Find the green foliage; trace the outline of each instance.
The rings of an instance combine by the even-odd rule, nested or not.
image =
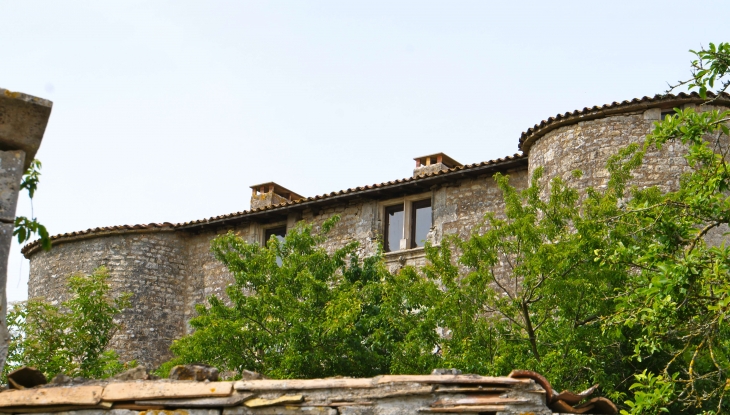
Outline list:
[[[126,366],[118,360],[116,352],[107,349],[112,336],[120,325],[113,320],[129,303],[129,295],[125,294],[115,299],[110,299],[109,273],[102,267],[87,276],[76,275],[69,279],[69,287],[72,297],[60,307],[39,300],[30,300],[16,305],[8,315],[8,326],[11,333],[11,340],[7,364],[3,375],[21,366],[30,366],[38,368],[49,378],[61,373],[71,376],[80,376],[88,378],[106,378],[124,370]]]
[[[634,391],[634,401],[626,401],[629,411],[625,410],[621,410],[622,415],[654,414],[669,413],[668,407],[674,397],[674,385],[673,381],[676,380],[676,374],[672,379],[667,379],[661,375],[657,376],[644,370],[643,372],[634,376],[637,382],[631,385],[629,389]]]
[[[190,321],[195,333],[176,341],[171,348],[176,357],[159,371],[162,375],[174,363],[204,362],[240,374],[244,369],[253,370],[275,378],[322,377],[338,375],[355,376],[369,376],[389,372],[399,347],[418,314],[418,305],[402,301],[401,293],[412,283],[417,287],[420,282],[393,275],[387,271],[379,254],[362,260],[357,254],[358,245],[354,241],[330,253],[321,245],[326,235],[340,218],[334,217],[324,223],[320,234],[313,234],[311,225],[301,225],[288,233],[282,242],[273,237],[264,246],[248,243],[231,233],[217,238],[212,242],[212,251],[227,267],[236,281],[226,290],[227,300],[213,296],[208,299],[208,307],[197,306],[198,316]]]
[[[445,238],[439,247],[426,246],[427,263],[420,276],[417,269],[407,268],[400,272],[414,279],[420,277],[431,283],[423,292],[427,294],[421,327],[415,334],[425,344],[420,350],[438,349],[438,355],[421,354],[430,361],[420,368],[455,367],[469,373],[504,375],[516,368],[536,370],[564,388],[579,390],[596,383],[605,385],[604,392],[616,398],[624,395],[612,388],[634,372],[624,359],[631,352],[622,346],[622,331],[605,333],[600,325],[600,317],[611,313],[614,305],[612,298],[613,287],[621,285],[624,275],[602,267],[594,259],[594,251],[600,247],[605,226],[592,218],[616,210],[616,192],[594,193],[580,210],[578,194],[559,179],[552,179],[549,188],[541,186],[542,170],[537,169],[527,189],[520,191],[509,185],[508,177],[497,174],[495,178],[504,196],[505,209],[503,215],[488,214],[480,227],[476,228],[468,239]]]
[[[16,236],[19,244],[29,241],[32,236],[37,234],[39,236],[41,245],[44,250],[49,250],[51,247],[51,242],[49,234],[45,226],[38,222],[32,213],[30,219],[24,216],[19,216],[15,218],[13,236]],[[34,196],[37,189],[41,173],[40,172],[42,165],[38,159],[33,159],[27,171],[23,175],[20,186],[20,190],[27,189],[31,204],[31,210]]]
[[[20,186],[20,190],[24,189],[28,191],[29,198],[33,198],[39,182],[41,173],[40,172],[42,165],[40,161],[34,158],[31,162],[29,167],[22,178]]]
[[[707,91],[715,87],[716,82],[720,85],[716,92],[725,92],[730,86],[730,79],[724,78],[730,71],[730,43],[721,43],[717,45],[710,43],[709,48],[696,51],[690,50],[698,58],[692,61],[692,77],[689,81],[681,82],[678,86],[687,83],[689,89],[698,88],[700,96],[704,99],[707,97]]]
[[[668,143],[686,146],[689,172],[682,176],[679,190],[662,194],[657,188],[631,189],[631,197],[618,215],[605,219],[612,232],[598,258],[602,266],[628,275],[625,284],[616,291],[616,312],[605,319],[607,329],[621,326],[633,332],[628,340],[633,350],[633,359],[648,369],[640,375],[633,401],[629,402],[631,413],[657,413],[664,408],[673,411],[720,413],[729,410],[724,398],[730,383],[730,339],[727,324],[730,298],[730,249],[724,242],[716,245],[708,243],[708,237],[725,233],[730,222],[730,170],[727,162],[728,126],[730,112],[713,111],[697,112],[688,107],[658,123],[643,148],[660,148]],[[695,78],[705,90],[727,74],[727,59],[730,55],[730,45],[720,44],[698,54],[709,66],[708,72],[695,72]],[[644,152],[635,152],[638,158]]]
[[[21,244],[29,240],[35,233],[41,238],[41,244],[44,250],[49,250],[51,246],[51,241],[47,230],[44,225],[38,222],[36,218],[30,219],[25,216],[19,216],[15,218],[13,235],[17,237],[18,243]]]

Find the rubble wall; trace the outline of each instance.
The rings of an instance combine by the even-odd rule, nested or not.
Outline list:
[[[433,224],[429,238],[432,244],[439,244],[443,235],[453,233],[466,238],[478,225],[488,212],[502,213],[503,208],[502,197],[492,174],[486,174],[475,178],[463,179],[447,186],[442,186],[424,194],[432,194]],[[286,225],[290,231],[299,220],[312,224],[314,232],[319,232],[324,222],[336,215],[340,215],[340,221],[330,230],[324,247],[331,251],[352,241],[359,242],[358,253],[361,257],[373,256],[377,251],[382,235],[383,212],[380,204],[384,200],[362,199],[357,201],[330,206],[316,211],[306,208],[298,218],[287,220]],[[211,294],[227,300],[225,289],[234,279],[224,266],[210,253],[210,244],[215,236],[231,231],[252,243],[262,241],[263,229],[272,225],[246,222],[225,229],[188,235],[186,245],[189,277],[187,286],[186,321],[195,315],[194,305],[204,302]],[[422,247],[383,254],[387,264],[393,273],[406,265],[419,266],[425,265],[425,254]],[[505,172],[510,176],[510,183],[519,188],[526,186],[527,170],[523,169]]]
[[[114,293],[130,292],[132,305],[121,318],[124,327],[114,338],[112,346],[126,360],[134,359],[152,368],[171,357],[168,350],[172,340],[192,331],[187,323],[195,314],[195,304],[204,304],[212,294],[226,300],[225,289],[233,280],[232,276],[210,251],[210,243],[217,236],[231,231],[250,242],[261,242],[266,227],[286,225],[291,230],[300,219],[313,225],[316,233],[325,221],[336,214],[342,218],[329,234],[325,247],[331,250],[353,241],[359,242],[359,255],[372,256],[377,250],[383,222],[381,200],[362,199],[314,211],[309,208],[285,221],[265,223],[247,222],[202,231],[182,230],[151,231],[144,233],[111,233],[57,243],[51,251],[33,253],[30,262],[29,298],[42,298],[57,305],[68,298],[67,285],[68,277],[76,273],[88,274],[103,264],[109,269]],[[491,173],[479,177],[463,179],[423,194],[432,195],[433,225],[428,239],[437,245],[445,234],[456,234],[466,238],[479,223],[487,212],[498,212],[502,210],[501,194]],[[417,248],[385,254],[386,262],[394,273],[407,264],[419,266],[425,263],[424,249]],[[526,182],[526,169],[508,172],[514,185],[523,186]]]
[[[644,111],[640,111],[580,122],[559,128],[544,135],[531,147],[529,154],[529,173],[533,173],[537,167],[544,167],[544,181],[559,177],[582,191],[590,187],[598,189],[605,188],[608,182],[609,174],[606,165],[609,158],[614,155],[622,148],[632,143],[638,144],[640,149],[646,138],[654,129],[654,123],[661,119],[662,109],[652,108]],[[678,142],[669,142],[660,151],[653,146],[647,149],[643,164],[635,171],[631,184],[643,188],[656,185],[664,192],[677,189],[681,174],[687,171],[688,165],[683,156],[687,147]],[[723,107],[702,106],[701,110],[727,109]],[[572,175],[575,170],[582,171],[582,177],[577,178]],[[694,109],[699,111],[700,107],[691,104]],[[725,148],[728,143],[720,143]]]
[[[89,274],[101,266],[106,266],[110,273],[110,283],[115,294],[131,293],[131,305],[121,316],[123,327],[113,338],[111,346],[125,361],[134,359],[143,364],[154,366],[170,358],[169,347],[172,341],[184,334],[184,301],[187,282],[186,256],[184,238],[174,232],[158,232],[108,235],[57,245],[50,251],[42,251],[35,254],[30,262],[29,298],[41,298],[56,305],[68,299],[67,283],[69,277],[75,274]]]

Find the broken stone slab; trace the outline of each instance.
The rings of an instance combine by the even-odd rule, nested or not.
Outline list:
[[[113,409],[124,409],[138,411],[161,410],[167,409],[162,405],[138,405],[135,403],[128,403],[122,402],[120,403],[118,402],[113,405]]]
[[[433,387],[435,393],[459,393],[492,392],[506,392],[512,389],[508,387],[497,387],[477,385],[468,387],[466,387],[459,385],[437,385]]]
[[[217,368],[207,365],[178,365],[172,368],[168,379],[175,380],[216,381],[219,379],[219,372]]]
[[[7,407],[9,408],[2,408],[9,413],[18,414],[56,413],[74,411],[97,409],[100,410],[107,410],[112,408],[111,403],[100,402],[98,405],[85,405],[81,406],[77,405],[43,406]]]
[[[374,378],[377,384],[404,382],[413,382],[431,384],[476,384],[500,386],[504,386],[534,383],[531,379],[500,377],[493,377],[474,375],[385,375]]]
[[[110,383],[104,388],[102,397],[104,401],[132,401],[154,399],[187,398],[222,397],[231,395],[234,385],[230,382],[174,382],[152,381],[138,381],[136,382],[130,382]]]
[[[338,415],[338,409],[328,407],[302,406],[278,406],[258,408],[250,408],[243,406],[236,406],[238,407],[224,408],[222,414],[223,415]]]
[[[157,400],[139,400],[134,403],[141,406],[148,405],[160,405],[166,408],[212,408],[229,407],[239,405],[245,401],[256,396],[256,393],[247,393],[235,392],[230,396],[226,397],[212,398],[175,399]]]
[[[327,405],[333,402],[351,402],[355,401],[359,402],[391,398],[406,398],[421,395],[431,395],[434,386],[414,383],[395,384],[381,385],[375,388],[346,388],[324,389],[313,389],[297,391],[304,396],[306,404],[318,405],[322,404]],[[275,397],[273,391],[260,391],[261,397]]]
[[[220,415],[220,410],[202,409],[180,410],[153,410],[139,411],[127,409],[112,409],[108,410],[102,409],[86,409],[84,410],[75,410],[59,412],[42,412],[37,415],[119,415]]]
[[[244,403],[245,407],[254,408],[286,404],[301,403],[304,399],[302,395],[284,395],[273,399],[259,398],[250,399]]]
[[[500,405],[484,405],[478,406],[458,406],[452,407],[430,408],[423,408],[418,412],[433,413],[473,413],[477,414],[485,412],[503,412],[507,411],[507,407]],[[520,412],[521,415],[524,412]]]
[[[459,406],[464,405],[494,405],[517,404],[532,402],[530,399],[522,398],[513,398],[501,397],[498,395],[470,395],[472,396],[456,397],[449,397],[440,399],[432,404],[430,405],[434,407]]]
[[[332,378],[330,379],[273,380],[260,380],[238,381],[233,385],[236,390],[265,391],[263,390],[282,390],[280,391],[293,390],[328,389],[339,388],[375,388],[374,378]]]
[[[8,383],[11,389],[23,389],[46,384],[47,380],[44,374],[40,370],[30,367],[24,366],[15,370],[14,370],[7,375]]]
[[[347,406],[341,406],[337,408],[339,415],[419,415],[423,409],[429,409],[429,403],[433,401],[432,397],[422,396],[411,396],[413,397],[375,401],[372,406],[355,405]]]
[[[44,99],[18,92],[13,92],[0,87],[0,150],[21,150],[25,152],[25,161],[22,166],[23,172],[27,169],[34,158],[45,132],[52,108],[52,102]]]
[[[103,390],[103,386],[77,386],[75,387],[65,387],[41,388],[18,390],[10,390],[0,393],[0,408],[22,406],[59,405],[95,405],[100,402]]]
[[[199,415],[221,415],[221,411],[217,409],[178,409],[176,410],[153,410],[143,411],[143,413],[137,413],[133,415]]]
[[[71,409],[67,410],[40,412],[35,412],[36,414],[41,415],[138,415],[138,412],[133,411],[108,409],[98,408],[92,409],[81,409],[75,410]]]

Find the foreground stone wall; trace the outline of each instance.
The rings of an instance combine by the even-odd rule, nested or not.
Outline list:
[[[7,414],[34,412],[44,414],[81,415],[343,415],[390,415],[434,413],[449,413],[506,415],[529,414],[549,415],[556,409],[561,412],[568,408],[572,414],[586,411],[563,403],[555,406],[551,386],[536,373],[537,381],[530,378],[502,377],[486,377],[475,375],[447,375],[388,375],[371,378],[343,378],[284,380],[247,380],[235,382],[202,381],[136,380],[113,379],[65,385],[43,385],[20,390],[8,390],[0,392],[0,409]],[[617,408],[606,398],[593,398],[588,394],[579,396],[577,402],[585,401],[592,413],[615,414]]]

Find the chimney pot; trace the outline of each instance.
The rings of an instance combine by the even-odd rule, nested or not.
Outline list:
[[[413,172],[413,177],[417,177],[442,171],[449,170],[449,169],[462,166],[463,165],[442,152],[416,158],[416,167]]]
[[[266,207],[290,202],[304,198],[304,197],[283,187],[274,182],[269,182],[252,186],[251,185],[252,193],[250,204],[251,209],[263,208]]]

